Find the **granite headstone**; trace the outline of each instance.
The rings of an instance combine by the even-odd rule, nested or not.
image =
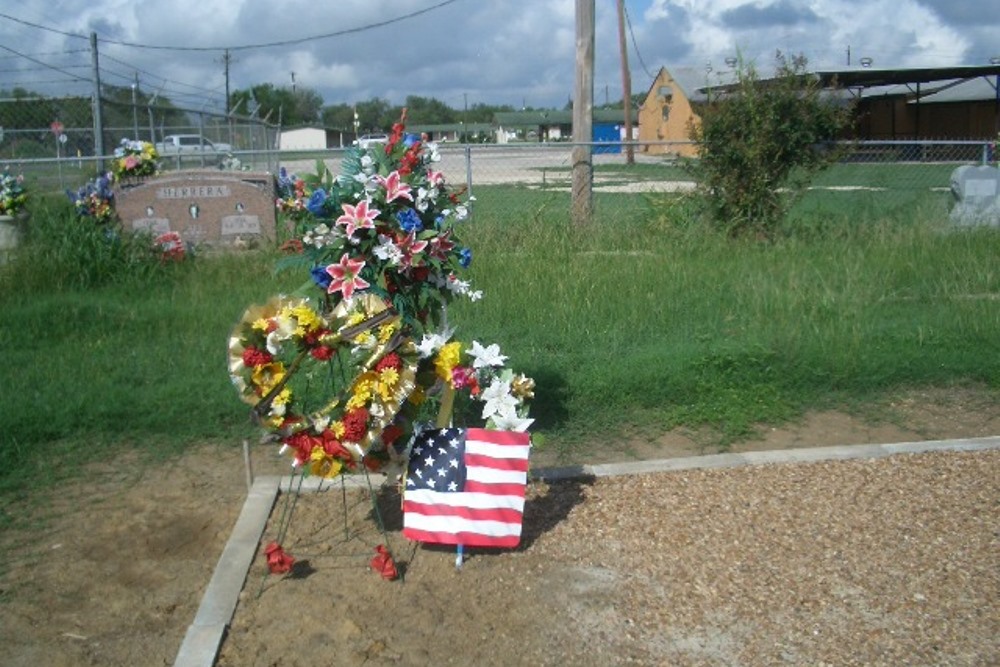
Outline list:
[[[259,245],[262,241],[275,241],[276,220],[273,177],[267,173],[197,170],[169,172],[144,179],[140,182],[120,184],[115,191],[116,210],[124,228],[131,231],[147,231],[155,235],[176,231],[186,243],[221,249],[235,249]]]
[[[963,165],[954,170],[951,177],[951,190],[955,200],[955,204],[950,213],[950,219],[956,226],[989,226],[1000,227],[1000,170],[995,167],[984,165],[977,166]]]

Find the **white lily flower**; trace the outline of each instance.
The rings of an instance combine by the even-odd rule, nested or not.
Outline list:
[[[495,415],[501,414],[506,410],[516,410],[517,404],[517,400],[511,393],[511,386],[509,382],[494,379],[488,387],[481,394],[480,399],[485,403],[482,415],[483,420],[487,420],[491,418]]]
[[[502,367],[508,358],[507,356],[501,354],[498,344],[491,344],[484,348],[479,342],[474,340],[468,354],[474,358],[473,367],[477,369],[487,367]]]
[[[526,431],[535,419],[525,418],[518,416],[515,409],[510,409],[494,415],[492,420],[494,428],[501,430],[520,432]]]

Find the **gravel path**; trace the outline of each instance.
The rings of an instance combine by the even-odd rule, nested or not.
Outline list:
[[[688,471],[530,485],[523,544],[517,551],[474,553],[457,573],[452,550],[408,547],[397,533],[389,536],[407,572],[405,582],[387,583],[363,567],[345,571],[343,561],[329,560],[331,546],[317,546],[316,536],[329,533],[340,492],[301,498],[286,546],[311,565],[302,578],[269,579],[263,596],[243,595],[219,665],[314,664],[322,645],[338,665],[616,665],[998,665],[1000,654],[1000,449],[980,452],[908,454],[876,459]],[[247,583],[256,589],[263,575],[259,562]],[[363,512],[352,520],[371,522]],[[385,508],[399,501],[389,495]],[[389,514],[389,529],[399,519]]]

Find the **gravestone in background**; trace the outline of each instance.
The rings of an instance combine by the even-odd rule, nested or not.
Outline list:
[[[221,249],[235,249],[256,246],[263,242],[274,242],[276,225],[274,184],[272,175],[266,173],[194,170],[165,173],[147,178],[136,184],[126,183],[115,188],[116,210],[124,228],[131,231],[148,231],[155,236],[167,232],[177,232],[185,242]]]
[[[951,177],[951,190],[956,201],[949,217],[952,222],[958,226],[989,226],[1000,227],[1000,170],[994,167],[984,165],[978,166],[964,165],[954,170]]]

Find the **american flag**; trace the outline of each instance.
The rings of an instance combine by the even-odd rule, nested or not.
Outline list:
[[[403,499],[403,535],[410,539],[428,543],[497,547],[515,547],[520,540],[530,445],[529,433],[477,429],[448,428],[422,431],[411,448]]]

